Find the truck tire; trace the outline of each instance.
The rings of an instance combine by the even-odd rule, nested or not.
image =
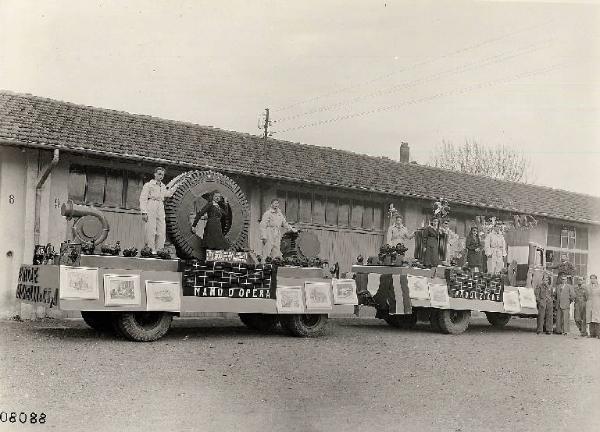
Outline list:
[[[293,314],[289,315],[280,315],[280,321],[284,329],[285,329],[292,335],[298,337],[316,337],[321,336],[326,332],[328,316],[324,314]]]
[[[144,342],[154,341],[159,339],[166,334],[170,327],[172,322],[172,314],[165,312],[125,312],[116,314],[114,319],[115,325],[121,335],[128,339],[133,341]]]
[[[247,326],[250,329],[255,330],[261,332],[268,332],[274,330],[277,325],[278,321],[278,316],[273,314],[244,313],[240,313],[239,317],[243,324]]]
[[[180,258],[191,258],[204,259],[201,240],[192,230],[191,226],[196,212],[207,202],[206,195],[214,191],[221,193],[227,200],[229,206],[230,214],[222,231],[230,249],[239,250],[247,247],[249,220],[249,206],[245,195],[237,184],[231,179],[223,174],[211,171],[190,171],[179,176],[170,183],[177,188],[173,196],[165,200],[165,212],[167,231],[170,240],[174,245]]]
[[[511,315],[503,313],[489,312],[485,312],[486,317],[488,321],[492,326],[497,328],[501,328],[507,325],[511,318]]]
[[[440,317],[439,310],[437,309],[431,309],[429,315],[429,319],[431,330],[438,333],[442,331],[439,323]]]
[[[412,314],[402,315],[392,315],[388,314],[384,319],[389,325],[396,328],[407,329],[414,329],[416,325],[417,321],[417,317],[416,312]]]
[[[81,311],[81,314],[84,321],[88,326],[97,331],[103,333],[114,333],[113,320],[113,314],[110,312],[86,311]]]
[[[461,334],[467,329],[470,321],[471,311],[469,310],[459,310],[445,309],[439,311],[439,320],[438,320],[441,331],[445,334]]]

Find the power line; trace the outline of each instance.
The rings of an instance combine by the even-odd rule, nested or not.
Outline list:
[[[527,77],[549,72],[557,68],[566,64],[566,62],[558,63],[549,67],[525,72],[500,80],[486,82],[471,86],[464,87],[460,89],[441,92],[425,97],[409,100],[402,103],[377,108],[361,112],[348,114],[293,127],[280,131],[280,133],[328,124],[336,122],[364,116],[380,112],[392,111],[402,107],[432,100],[442,97],[452,95],[463,94],[483,88],[496,86]]]
[[[409,81],[399,84],[364,95],[347,99],[340,102],[324,106],[298,114],[282,118],[274,121],[274,123],[280,123],[299,118],[309,115],[328,111],[345,107],[356,102],[379,96],[383,96],[391,94],[410,87],[434,81],[438,78],[442,78],[454,74],[489,66],[493,64],[500,63],[523,55],[532,53],[548,47],[551,40],[547,40],[546,43],[531,45],[525,49],[520,50],[514,53],[502,53],[492,56],[451,69],[438,72],[416,80]]]
[[[354,88],[365,86],[390,77],[406,71],[412,69],[446,58],[472,50],[522,33],[525,33],[537,28],[544,27],[551,23],[554,20],[549,21],[520,29],[503,35],[487,39],[475,44],[470,45],[434,58],[421,61],[400,69],[374,78],[369,80],[335,90],[301,101],[290,104],[280,108],[274,108],[273,111],[282,112],[300,105],[322,99],[326,97],[345,92]]]

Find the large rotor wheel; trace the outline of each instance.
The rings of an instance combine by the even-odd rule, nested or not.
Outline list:
[[[208,201],[210,192],[218,192],[227,200],[229,213],[228,220],[223,223],[223,233],[230,249],[239,250],[247,246],[249,222],[249,205],[244,193],[235,182],[223,174],[211,171],[193,171],[182,174],[170,183],[177,186],[175,194],[165,202],[165,209],[167,232],[178,253],[180,258],[194,258],[203,259],[201,238],[193,232],[191,226],[196,214]]]

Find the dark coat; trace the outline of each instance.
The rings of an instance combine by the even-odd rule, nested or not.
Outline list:
[[[226,215],[221,206],[213,205],[213,202],[208,202],[196,215],[192,226],[195,227],[201,217],[206,213],[208,217],[204,232],[204,236],[202,240],[202,247],[209,249],[223,250],[227,249],[229,245],[223,234],[223,230],[224,224],[223,220]]]
[[[481,251],[483,246],[478,235],[477,234],[474,238],[470,233],[466,240],[467,257],[467,261],[470,268],[477,267],[481,267],[482,257],[482,253]],[[481,250],[476,251],[477,247]]]
[[[437,267],[439,263],[439,231],[435,227],[429,226],[424,229],[424,234],[426,247],[423,264],[428,267]]]

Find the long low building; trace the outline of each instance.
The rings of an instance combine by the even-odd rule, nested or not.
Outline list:
[[[187,123],[74,104],[40,97],[3,91],[0,95],[0,296],[0,317],[19,313],[14,299],[19,266],[32,261],[34,245],[51,243],[56,247],[71,237],[70,223],[60,215],[60,206],[68,200],[99,207],[107,216],[111,229],[107,243],[119,240],[124,247],[143,247],[143,229],[139,206],[139,196],[143,183],[151,178],[154,166],[166,166],[170,177],[191,169],[219,171],[233,178],[248,196],[251,221],[248,246],[256,251],[260,249],[259,222],[272,197],[279,197],[289,222],[315,234],[320,241],[321,257],[339,263],[342,271],[347,271],[357,255],[374,255],[383,242],[389,222],[388,208],[391,203],[402,214],[409,229],[420,228],[430,214],[433,201],[442,196],[451,203],[451,227],[463,238],[478,216],[512,219],[515,214],[533,215],[538,223],[533,229],[508,231],[507,243],[514,246],[535,242],[550,251],[567,253],[578,274],[584,276],[600,271],[600,198],[544,187],[504,181],[409,163],[408,147],[404,145],[401,162],[328,148],[271,139],[266,141],[257,136]]]

